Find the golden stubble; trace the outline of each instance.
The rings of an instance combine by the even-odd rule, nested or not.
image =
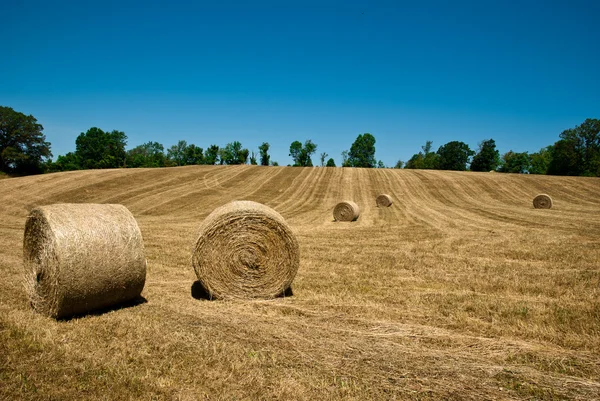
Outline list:
[[[98,399],[530,399],[594,399],[600,396],[600,179],[589,178],[378,169],[254,167],[250,166],[194,166],[181,168],[87,171],[8,179],[0,181],[0,379],[0,398]],[[24,221],[31,207],[59,202],[122,203],[134,214],[142,232],[148,261],[144,303],[66,321],[55,321],[32,311],[20,283],[23,274],[22,251]],[[202,220],[217,207],[240,198],[263,203],[280,213],[298,237],[301,259],[292,295],[267,301],[210,301],[192,298],[192,285],[196,278],[190,262],[190,250]],[[342,200],[356,201],[362,213],[356,222],[334,222],[332,208]],[[552,195],[552,209],[533,209],[532,200],[538,193]],[[376,199],[382,192],[394,199],[391,207],[377,208]]]

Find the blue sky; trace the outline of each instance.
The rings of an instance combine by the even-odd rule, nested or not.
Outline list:
[[[494,138],[500,151],[536,151],[555,142],[562,131],[580,124],[587,118],[600,118],[600,32],[596,21],[600,11],[599,1],[253,1],[185,2],[175,1],[40,1],[4,0],[1,7],[2,61],[0,65],[0,104],[36,117],[43,126],[55,157],[74,150],[76,136],[93,126],[127,133],[129,148],[152,140],[169,147],[181,139],[205,148],[211,144],[223,145],[236,140],[254,152],[262,142],[270,142],[272,158],[283,165],[290,163],[289,146],[292,141],[310,139],[318,145],[314,163],[324,151],[339,165],[342,151],[348,149],[359,134],[369,132],[376,137],[376,157],[392,167],[398,159],[406,161],[429,139],[435,149],[452,140],[464,141],[474,150],[483,139]]]

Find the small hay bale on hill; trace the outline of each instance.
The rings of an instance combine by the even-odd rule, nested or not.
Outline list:
[[[354,221],[358,219],[360,215],[360,208],[355,202],[351,201],[345,201],[338,203],[335,207],[333,211],[333,216],[336,221],[350,222]]]
[[[539,209],[549,209],[551,208],[553,203],[551,198],[549,195],[543,194],[538,194],[533,200],[533,204],[534,208]]]
[[[376,199],[377,208],[378,207],[390,207],[392,204],[392,197],[386,194],[380,194]]]
[[[217,299],[237,298],[248,299],[267,299],[277,297],[289,289],[299,268],[299,245],[295,235],[280,214],[267,206],[251,201],[234,201],[215,209],[202,223],[192,251],[192,264],[198,279],[210,297]]]
[[[135,218],[125,206],[113,204],[55,204],[35,208],[30,212],[25,225],[23,246],[25,273],[25,285],[31,304],[36,311],[55,318],[65,318],[112,306],[134,299],[140,295],[144,287],[146,274],[146,261],[142,236]]]

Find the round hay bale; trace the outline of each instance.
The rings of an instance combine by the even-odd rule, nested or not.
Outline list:
[[[539,209],[548,209],[552,207],[552,200],[550,196],[545,194],[538,194],[533,200],[533,204],[534,208]]]
[[[377,208],[378,207],[390,207],[392,204],[392,199],[389,195],[385,194],[380,194],[376,199]]]
[[[65,318],[112,306],[138,297],[143,290],[146,274],[146,261],[142,236],[135,219],[125,206],[113,204],[55,204],[35,208],[30,212],[25,225],[23,246],[26,290],[33,308],[43,314],[56,318]]]
[[[215,209],[201,224],[198,236],[192,251],[192,264],[198,279],[204,287],[210,298],[221,299],[233,298],[254,299],[267,299],[277,297],[289,289],[299,267],[299,246],[295,235],[280,214],[265,205],[250,201],[234,201]]]
[[[335,207],[333,211],[333,218],[337,221],[351,222],[357,220],[360,214],[360,208],[355,202],[351,201],[345,201],[338,203]]]

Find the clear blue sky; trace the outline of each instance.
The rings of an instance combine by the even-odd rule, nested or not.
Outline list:
[[[205,148],[212,143],[221,146],[236,140],[255,152],[263,141],[270,142],[272,158],[282,165],[290,163],[289,146],[292,141],[310,139],[319,146],[313,160],[317,164],[320,152],[327,152],[339,166],[342,151],[349,148],[359,133],[369,132],[376,137],[376,157],[392,167],[398,159],[406,161],[429,139],[435,149],[452,140],[466,141],[474,150],[483,139],[494,138],[500,151],[536,151],[557,141],[559,133],[582,123],[587,118],[600,118],[600,1],[335,1],[126,1],[43,1],[3,0],[0,6],[1,21],[0,104],[36,117],[43,126],[55,157],[74,150],[76,136],[92,127],[126,132],[129,148],[153,140],[168,147],[183,139]]]

